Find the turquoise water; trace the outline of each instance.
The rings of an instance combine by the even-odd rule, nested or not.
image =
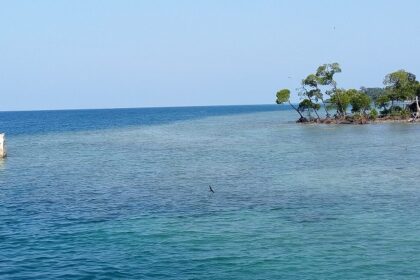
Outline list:
[[[417,151],[420,145],[420,126],[413,124],[389,124],[358,126],[319,126],[294,124],[295,113],[275,106],[240,106],[236,107],[211,107],[152,109],[0,113],[0,129],[8,133],[9,158],[0,162],[0,279],[349,279],[420,279],[420,177]],[[208,191],[208,184],[213,185],[214,195]]]

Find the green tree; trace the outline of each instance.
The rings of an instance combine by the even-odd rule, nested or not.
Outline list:
[[[324,94],[328,96],[329,96],[330,100],[337,90],[337,83],[334,79],[335,74],[343,72],[342,71],[340,65],[337,63],[333,63],[329,64],[324,64],[318,67],[315,75],[318,83],[318,87],[322,87],[324,90]],[[336,95],[336,99],[340,99],[340,94]],[[327,118],[329,115],[328,110],[327,112]]]
[[[378,116],[378,113],[376,109],[374,108],[370,111],[369,115],[369,119],[374,120],[376,120]]]
[[[301,84],[302,86],[301,95],[308,99],[312,102],[319,103],[317,102],[321,101],[325,110],[327,118],[328,116],[329,118],[329,113],[326,106],[324,98],[324,96],[321,90],[318,86],[318,78],[315,74],[311,74],[306,77],[306,78],[302,80]],[[314,109],[315,111],[319,110],[321,106],[319,106],[319,109]],[[316,113],[319,119],[319,117],[317,111]]]
[[[342,71],[340,65],[337,63],[332,63],[330,64],[324,64],[318,67],[318,68],[315,75],[320,85],[332,87],[332,91],[333,90],[337,89],[337,84],[335,80],[334,79],[334,75],[337,73],[341,73]]]
[[[389,95],[385,93],[381,95],[376,99],[375,104],[378,108],[382,109],[382,111],[386,112],[391,101]]]
[[[385,90],[382,88],[370,88],[362,87],[361,86],[360,91],[366,94],[375,102],[379,97],[380,96],[385,94]]]
[[[384,78],[384,82],[386,92],[391,102],[391,108],[394,108],[394,101],[400,101],[413,100],[416,95],[418,87],[418,83],[416,80],[416,76],[413,74],[404,70],[400,70],[389,74]]]
[[[279,90],[276,94],[276,103],[279,104],[283,104],[287,102],[288,102],[291,107],[300,115],[300,120],[304,120],[305,118],[302,114],[300,110],[293,105],[290,101],[290,90],[288,89],[281,89],[283,90]]]
[[[368,95],[364,93],[359,91],[353,90],[353,92],[349,92],[350,96],[350,103],[352,107],[351,111],[353,112],[351,113],[362,113],[366,116],[366,111],[370,109],[372,101]]]
[[[336,89],[332,95],[329,101],[330,105],[330,107],[335,108],[339,117],[345,117],[347,113],[347,109],[349,106],[351,101],[351,97],[353,93],[353,90],[337,89]]]
[[[309,99],[305,99],[301,101],[298,106],[298,110],[303,113],[307,112],[309,119],[312,119],[311,113],[312,111],[316,114],[318,121],[320,118],[317,112],[320,108],[320,104],[312,102],[313,101]]]

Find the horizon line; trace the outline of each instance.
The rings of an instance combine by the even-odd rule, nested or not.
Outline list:
[[[143,109],[176,108],[184,108],[207,107],[221,107],[244,106],[266,106],[271,105],[282,106],[281,104],[271,103],[270,104],[264,103],[257,103],[255,104],[237,104],[207,105],[203,105],[169,106],[159,106],[137,107],[120,107],[98,108],[78,108],[48,109],[44,109],[14,110],[0,110],[0,113],[26,112],[40,112],[61,111],[72,111],[95,110],[122,110],[139,109]]]

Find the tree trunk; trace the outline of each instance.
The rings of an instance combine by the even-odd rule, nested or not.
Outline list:
[[[318,114],[316,109],[314,109],[314,111],[316,115],[318,120],[320,120],[320,118],[319,114]]]
[[[325,103],[323,97],[321,100],[325,110],[326,114],[326,118],[329,118],[330,116],[329,111],[328,113],[327,107]]]
[[[298,109],[289,101],[288,100],[289,105],[300,115],[301,119],[306,119],[304,117]]]

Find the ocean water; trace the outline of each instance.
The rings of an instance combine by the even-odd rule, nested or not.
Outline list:
[[[332,125],[328,126],[294,124],[295,114],[282,106],[227,106],[213,107],[25,112],[0,112],[0,131],[7,132],[9,157],[0,162],[0,279],[420,279],[420,170],[418,152],[420,145],[420,126],[415,124],[383,124],[359,126]],[[213,187],[216,193],[209,193],[208,185]]]

